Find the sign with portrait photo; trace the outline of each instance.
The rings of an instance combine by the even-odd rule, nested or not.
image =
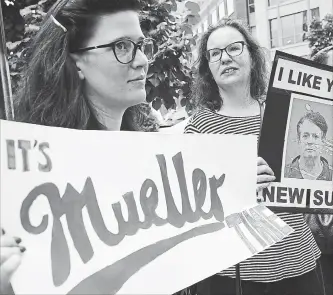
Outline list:
[[[306,59],[277,51],[274,59],[267,97],[259,148],[259,155],[266,160],[275,173],[276,179],[269,187],[263,190],[260,196],[265,205],[282,211],[320,213],[333,213],[333,181],[332,177],[333,163],[333,67],[322,65]]]
[[[1,183],[1,225],[9,235],[21,237],[27,250],[24,254],[22,263],[12,279],[15,294],[172,294],[252,256],[281,240],[293,231],[290,227],[263,205],[258,205],[252,195],[256,194],[256,149],[257,141],[255,136],[226,135],[222,136],[148,133],[134,132],[82,131],[5,121],[0,121]],[[242,170],[234,164],[236,159],[242,163]]]

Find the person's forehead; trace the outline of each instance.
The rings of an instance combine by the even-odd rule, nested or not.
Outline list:
[[[207,48],[208,50],[214,48],[223,48],[234,42],[241,41],[245,41],[245,40],[242,34],[236,29],[232,27],[228,26],[225,27],[221,28],[220,28],[214,31],[210,36],[207,43]]]
[[[322,132],[321,131],[321,129],[316,124],[311,121],[306,119],[307,120],[304,120],[303,124],[300,125],[301,132],[318,133]]]
[[[124,11],[120,12],[99,16],[94,29],[92,36],[89,41],[90,44],[99,44],[108,43],[118,39],[126,37],[136,41],[144,36],[143,35],[140,25],[139,18],[137,12],[133,11]]]

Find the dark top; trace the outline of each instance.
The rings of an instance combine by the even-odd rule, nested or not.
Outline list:
[[[290,178],[303,179],[303,176],[300,170],[299,164],[300,156],[297,156],[290,164],[286,165],[285,170],[285,178]],[[331,181],[332,179],[332,169],[330,169],[328,162],[324,157],[320,157],[320,160],[323,165],[323,168],[321,173],[317,178],[317,180],[322,180]]]

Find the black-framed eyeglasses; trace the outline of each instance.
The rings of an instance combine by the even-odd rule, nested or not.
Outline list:
[[[230,57],[240,56],[238,55],[242,54],[244,47],[247,44],[243,41],[238,41],[233,43],[232,43],[227,46],[224,48],[215,48],[208,50],[207,50],[206,54],[207,60],[211,63],[213,63],[219,61],[221,58],[224,50]]]
[[[155,51],[153,39],[149,38],[143,39],[136,43],[129,39],[124,38],[107,44],[76,49],[71,53],[79,53],[100,48],[112,48],[117,61],[123,64],[128,64],[134,60],[138,49],[140,49],[147,57],[148,61],[152,60],[154,56]]]

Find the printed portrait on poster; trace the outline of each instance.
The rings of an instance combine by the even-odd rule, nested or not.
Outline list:
[[[271,74],[270,82],[266,98],[266,104],[260,137],[258,153],[260,157],[264,158],[274,172],[276,179],[270,185],[259,193],[259,200],[268,207],[272,207],[281,212],[292,212],[333,214],[333,128],[333,67],[316,63],[310,60],[283,52],[276,51]]]
[[[332,155],[333,129],[333,119],[330,106],[331,102],[324,103],[323,100],[317,102],[315,98],[308,96],[296,94],[292,94],[291,98],[289,115],[286,133],[284,156],[284,167],[282,175],[285,179],[303,179],[307,181],[311,180],[326,181],[332,182],[332,166],[333,160]]]

